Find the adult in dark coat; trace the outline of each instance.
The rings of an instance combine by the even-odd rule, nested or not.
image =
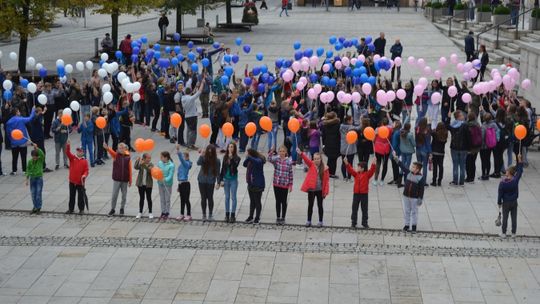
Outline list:
[[[466,59],[467,61],[471,61],[474,60],[474,56],[475,50],[473,32],[471,31],[470,30],[468,34],[464,39],[465,47]]]
[[[330,112],[326,114],[326,115],[322,123],[322,131],[323,143],[324,147],[323,150],[328,159],[328,164],[330,175],[330,177],[334,178],[338,177],[335,175],[337,164],[337,160],[340,156],[340,121],[337,117],[336,112]]]

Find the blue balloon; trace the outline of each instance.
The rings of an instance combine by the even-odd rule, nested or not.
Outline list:
[[[173,66],[177,66],[179,62],[178,58],[174,57],[171,59],[171,62]]]
[[[294,54],[295,61],[296,60],[300,60],[303,56],[303,52],[299,51],[296,51]]]
[[[6,90],[5,92],[4,90],[3,96],[4,100],[9,101],[12,99],[13,95],[13,94],[10,90]]]
[[[324,48],[320,47],[319,47],[316,52],[317,56],[322,56],[324,53]]]
[[[196,56],[193,52],[189,52],[188,55],[188,59],[191,61],[195,61],[196,57]]]
[[[261,83],[259,83],[257,88],[259,93],[264,93],[265,89],[265,84]]]
[[[202,66],[206,68],[210,63],[209,59],[207,58],[203,58],[201,61]]]
[[[153,47],[153,48],[156,52],[160,51],[160,45],[156,43]]]
[[[341,61],[341,57],[339,56],[335,56],[334,59],[334,61]]]
[[[151,57],[152,58],[155,52],[153,51],[155,50],[148,50],[146,53],[146,55]]]
[[[317,82],[318,78],[317,74],[313,73],[308,77],[310,78],[310,82],[313,83]]]
[[[46,77],[47,73],[47,70],[45,68],[41,68],[39,71],[40,78],[41,76],[42,78]]]
[[[333,51],[329,50],[326,52],[326,57],[331,58],[333,55]]]
[[[170,66],[170,62],[169,60],[165,58],[162,58],[158,60],[158,65],[162,68],[168,68]]]
[[[351,42],[347,40],[343,42],[343,46],[346,48],[352,47],[351,46]]]
[[[335,36],[331,36],[329,39],[329,43],[332,45],[336,43],[337,39]]]
[[[178,42],[178,40],[179,42],[181,37],[179,33],[174,33],[173,35],[173,39]]]
[[[269,76],[269,74],[267,73],[263,73],[261,76],[261,78],[262,82],[267,83]]]
[[[27,88],[27,86],[29,83],[29,81],[27,79],[23,78],[20,82],[20,83],[23,88]]]
[[[334,87],[338,84],[337,83],[336,79],[332,79],[334,78],[330,79],[328,82],[328,84],[330,87]]]
[[[191,66],[191,68],[193,72],[197,72],[198,70],[198,65],[195,63],[194,62]]]
[[[260,65],[260,70],[262,74],[263,72],[263,74],[268,72],[268,67],[266,65],[262,65],[261,67]]]
[[[168,54],[170,54],[171,50],[171,49],[168,45],[165,49],[165,53]]]
[[[323,76],[321,79],[321,84],[322,84],[326,86],[327,86],[330,79],[328,76]]]
[[[232,62],[236,64],[236,62],[237,64],[239,60],[239,56],[235,54],[235,56],[234,54],[231,58]]]
[[[246,86],[250,86],[252,83],[252,79],[250,77],[246,77],[245,79],[244,77],[244,83]]]
[[[142,36],[141,39],[141,40],[145,45],[148,41],[148,40],[146,36]]]
[[[131,58],[132,62],[136,63],[137,61],[138,63],[138,55],[134,54],[130,56],[132,57]]]
[[[364,67],[363,65],[358,68],[360,70],[360,74],[367,74],[367,70],[366,67]]]
[[[230,63],[231,59],[231,56],[226,54],[225,56],[224,54],[224,61],[228,63]]]
[[[134,48],[138,46],[137,40],[136,42],[135,40],[131,42],[131,47]]]
[[[346,67],[344,71],[346,76],[350,77],[352,73],[352,69],[350,67]]]
[[[214,50],[215,49],[219,49],[220,47],[220,43],[218,42],[214,42],[213,45]]]
[[[369,78],[368,78],[367,74],[363,73],[365,74],[361,74],[360,78],[360,82],[363,83],[369,82]]]
[[[313,49],[309,48],[305,50],[304,51],[304,56],[307,57],[311,57],[313,54]]]
[[[347,39],[344,37],[339,37],[338,40],[341,44],[342,43]]]
[[[297,50],[301,48],[301,43],[299,41],[295,41],[293,45],[293,47],[296,51]]]
[[[370,44],[372,41],[372,37],[370,36],[366,36],[365,41],[366,44]]]
[[[248,45],[244,45],[243,47],[243,51],[247,54],[249,54],[251,50],[251,47]]]
[[[381,66],[380,66],[382,62],[380,61],[378,61],[374,63],[374,67],[377,72],[379,72],[381,68]]]
[[[268,85],[272,85],[275,81],[275,78],[273,76],[269,76],[266,82]]]
[[[373,87],[376,83],[376,78],[375,76],[370,76],[368,79],[368,81]]]
[[[372,52],[376,49],[375,48],[374,44],[368,44],[368,50]]]
[[[140,48],[138,47],[136,47],[132,49],[132,54],[137,55],[140,53]]]
[[[278,59],[275,61],[275,65],[277,68],[281,68],[283,65],[283,59]]]
[[[180,54],[181,50],[181,47],[179,46],[175,46],[174,49],[173,49],[176,54]]]
[[[203,48],[201,47],[197,47],[196,50],[197,53],[202,54],[203,50]]]
[[[361,81],[360,77],[353,77],[353,85],[357,85],[362,84]]]
[[[242,44],[242,38],[238,37],[235,39],[235,42],[238,47],[239,46]]]
[[[254,67],[252,71],[253,75],[256,76],[260,74],[260,68],[258,67]]]
[[[359,68],[363,67],[364,63],[365,62],[363,62],[359,59],[358,59],[355,64],[355,67]]]
[[[194,47],[194,42],[192,41],[188,41],[187,46],[190,50],[191,49]]]
[[[158,52],[155,52],[153,57],[156,59],[160,59],[161,58],[161,54],[158,50]]]
[[[115,56],[117,59],[121,59],[122,57],[122,52],[120,51],[116,51],[115,54]]]
[[[234,71],[232,67],[230,66],[226,66],[224,69],[225,74],[229,77],[231,77],[233,75]]]
[[[183,55],[182,54],[178,54],[177,57],[180,62],[184,61],[185,59]]]
[[[221,81],[222,85],[226,86],[227,84],[228,86],[229,81],[229,77],[225,75],[221,76]]]
[[[66,76],[65,75],[65,70],[64,66],[57,66],[57,72],[60,77]]]
[[[357,46],[359,43],[359,42],[357,38],[353,38],[352,40],[351,38],[351,42],[353,46]]]
[[[285,63],[285,67],[287,68],[291,67],[293,62],[291,61],[293,60],[286,60]]]
[[[360,77],[362,73],[361,72],[359,68],[354,68],[352,71],[352,75],[355,77]]]
[[[343,49],[343,45],[340,43],[336,43],[335,45],[335,49],[338,51],[342,49]]]
[[[262,61],[264,57],[262,52],[261,54],[260,52],[256,54],[256,58],[258,61]]]

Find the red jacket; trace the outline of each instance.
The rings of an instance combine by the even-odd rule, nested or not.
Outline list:
[[[391,148],[389,140],[389,138],[391,138],[393,130],[392,128],[388,126],[389,132],[389,137],[385,139],[381,138],[377,134],[374,141],[374,152],[381,155],[389,155],[390,153]],[[376,134],[378,130],[378,128],[377,127]]]
[[[66,154],[69,160],[69,182],[78,185],[83,185],[83,179],[86,179],[89,173],[89,169],[88,162],[85,158],[80,158],[72,154],[70,148],[70,144],[66,144]]]
[[[305,179],[301,187],[301,191],[307,192],[311,189],[315,189],[317,181],[317,173],[318,175],[317,169],[314,164],[312,160],[307,157],[303,152],[301,156],[304,161],[309,168]],[[329,192],[329,171],[326,167],[323,174],[322,185],[322,192],[323,198],[327,196]]]
[[[377,164],[373,163],[368,171],[359,172],[353,169],[353,167],[349,164],[347,164],[346,168],[349,173],[354,177],[354,183],[353,194],[368,194],[369,190],[369,182],[370,178],[374,175],[376,169],[376,165]]]
[[[282,7],[286,7],[288,4],[288,0],[282,0]]]

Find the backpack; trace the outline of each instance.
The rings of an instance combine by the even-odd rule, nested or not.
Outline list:
[[[505,147],[508,145],[509,137],[508,131],[505,127],[501,127],[498,122],[497,124],[497,128],[498,126],[497,133],[497,141],[499,146]]]
[[[485,142],[487,147],[491,149],[495,147],[497,144],[496,130],[493,128],[487,128],[485,132]]]
[[[474,125],[469,127],[471,142],[472,149],[473,148],[477,148],[481,147],[482,143],[482,132],[480,127],[476,125]]]

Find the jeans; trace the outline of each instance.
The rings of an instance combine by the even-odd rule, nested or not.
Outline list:
[[[190,117],[186,118],[187,130],[187,137],[186,142],[188,146],[194,146],[196,141],[197,133],[197,118],[196,116],[194,117]]]
[[[403,196],[403,200],[404,220],[404,225],[409,227],[410,226],[414,225],[415,226],[417,225],[418,213],[418,199],[416,198],[412,198],[405,196]]]
[[[64,166],[66,166],[68,165],[66,152],[65,150],[66,144],[56,143],[55,144],[55,157],[56,165],[59,166],[60,158],[60,152],[62,152]]]
[[[93,141],[89,140],[86,140],[81,142],[82,147],[84,151],[85,155],[89,156],[90,164],[93,165],[94,163],[94,152]]]
[[[112,197],[111,204],[111,208],[113,211],[116,207],[118,196],[120,191],[122,192],[121,205],[121,209],[125,209],[124,208],[126,204],[126,200],[127,192],[128,182],[113,181]]]
[[[145,195],[147,200],[148,208],[148,212],[152,214],[152,187],[143,186],[139,186],[138,188],[139,196],[139,213],[143,213]]]
[[[213,198],[214,188],[214,184],[203,183],[199,183],[199,188],[201,196],[201,203],[202,213],[205,218],[207,211],[206,207],[208,206],[208,212],[209,216],[212,216],[213,212],[214,202]]]
[[[257,132],[252,138],[250,147],[253,149],[258,151],[258,146],[261,134]]]
[[[167,185],[159,183],[158,184],[159,192],[161,209],[161,213],[168,216],[170,213],[171,197],[172,185]]]
[[[33,207],[37,209],[41,209],[42,207],[42,196],[43,182],[43,178],[41,177],[31,177],[29,181],[30,181],[30,188],[33,205]]]
[[[268,151],[270,151],[272,147],[276,150],[277,150],[277,140],[278,124],[277,122],[273,122],[272,125],[272,130],[266,134],[268,134],[267,142],[268,146]]]
[[[134,101],[133,108],[134,114],[136,121],[141,121],[142,113],[142,109],[140,100],[135,102]]]
[[[225,211],[228,213],[234,213],[236,212],[237,202],[237,197],[238,181],[237,179],[227,180],[225,178],[224,182],[225,202]],[[231,199],[232,201],[232,207],[230,204]]]
[[[515,202],[507,202],[503,203],[502,210],[502,233],[506,234],[507,228],[508,218],[509,214],[510,214],[512,222],[512,226],[511,230],[512,234],[515,234],[517,229],[517,209],[518,205],[517,201]]]
[[[355,225],[357,224],[358,212],[359,207],[361,208],[362,216],[362,222],[361,222],[363,226],[367,226],[368,222],[368,194],[360,194],[354,193],[353,196],[352,208],[351,221],[352,224]]]
[[[320,190],[316,191],[308,191],[308,206],[307,221],[311,223],[315,197],[317,200],[318,214],[319,218],[319,222],[323,223],[323,216],[324,212],[323,205],[323,199],[322,192],[323,191]]]
[[[274,191],[276,203],[276,218],[279,219],[284,219],[286,215],[287,207],[287,200],[289,189],[276,186],[274,186]]]
[[[199,98],[201,105],[203,117],[208,117],[209,109],[209,93],[202,93]]]
[[[453,183],[462,185],[463,183],[464,185],[465,172],[465,168],[467,156],[467,151],[460,151],[452,149],[451,150],[451,155],[453,167]]]
[[[409,168],[412,161],[412,154],[410,153],[401,153],[401,161],[404,167]]]
[[[184,212],[187,211],[186,215],[191,217],[191,205],[189,199],[191,189],[190,182],[186,181],[179,181],[178,184],[178,192],[180,193],[181,211],[181,215],[184,215]]]
[[[288,15],[289,17],[288,13],[287,6],[283,6],[281,11],[279,15],[281,17],[283,12],[285,12],[287,17]]]
[[[417,162],[418,162],[422,164],[422,173],[424,181],[425,182],[427,181],[428,167],[428,156],[425,152],[417,151],[416,156]]]
[[[437,184],[440,185],[443,178],[444,167],[443,165],[444,159],[444,155],[433,155],[432,159],[433,163],[433,184]]]
[[[501,145],[498,144],[493,150],[494,164],[494,174],[499,174],[503,172],[504,168],[504,161],[503,157],[505,149],[505,147]]]

